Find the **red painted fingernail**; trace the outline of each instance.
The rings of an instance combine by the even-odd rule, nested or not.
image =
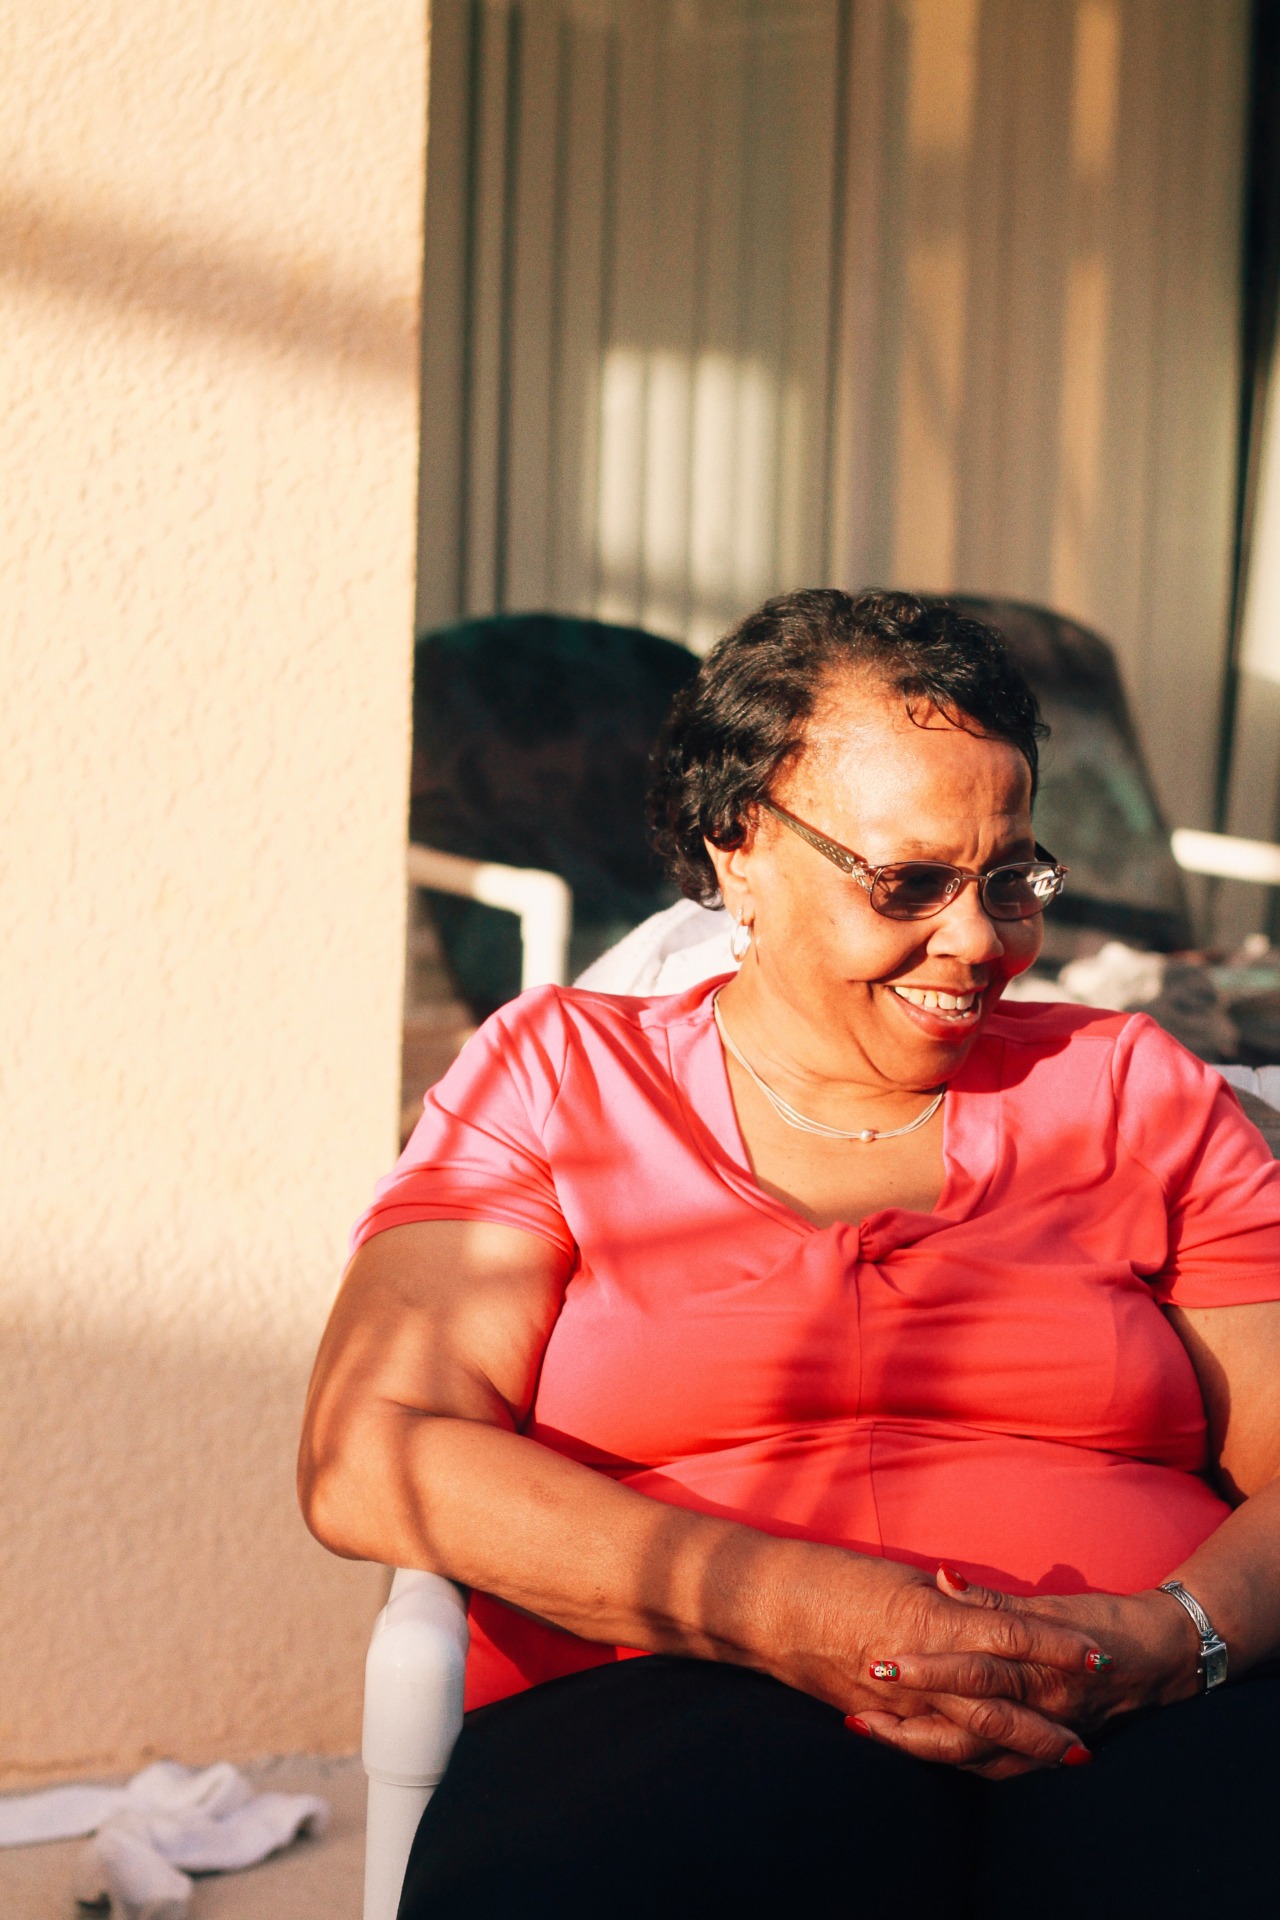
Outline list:
[[[888,1681],[896,1681],[900,1676],[900,1667],[892,1661],[878,1660],[871,1663],[869,1670],[870,1676],[874,1679]]]
[[[952,1587],[959,1591],[966,1591],[970,1584],[967,1578],[961,1573],[943,1564],[938,1570]]]
[[[844,1723],[847,1729],[863,1737],[872,1738],[871,1730],[861,1717],[853,1713],[845,1717]]]
[[[1069,1749],[1063,1756],[1060,1764],[1065,1767],[1077,1767],[1092,1763],[1093,1754],[1083,1745],[1078,1745]]]
[[[1086,1655],[1085,1660],[1086,1668],[1093,1673],[1105,1670],[1113,1665],[1112,1658],[1099,1650],[1091,1648]]]

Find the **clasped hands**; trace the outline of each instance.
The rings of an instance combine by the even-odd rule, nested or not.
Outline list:
[[[1194,1694],[1198,1639],[1181,1608],[1164,1593],[1013,1596],[979,1586],[942,1566],[933,1577],[899,1563],[861,1561],[862,1580],[880,1591],[864,1594],[857,1652],[846,1646],[837,1654],[826,1632],[796,1657],[797,1675],[779,1674],[844,1708],[851,1731],[927,1760],[955,1765],[992,1780],[1040,1768],[1087,1763],[1091,1755],[1083,1737],[1116,1715]]]

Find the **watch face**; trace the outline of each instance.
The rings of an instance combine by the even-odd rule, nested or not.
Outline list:
[[[1206,1692],[1219,1685],[1226,1679],[1228,1658],[1227,1649],[1224,1643],[1219,1639],[1212,1642],[1203,1649],[1201,1662]]]

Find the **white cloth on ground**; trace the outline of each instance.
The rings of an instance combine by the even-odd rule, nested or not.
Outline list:
[[[67,1785],[32,1794],[0,1798],[0,1847],[94,1836],[79,1859],[75,1891],[81,1903],[100,1905],[108,1899],[125,1920],[181,1920],[193,1887],[188,1873],[233,1870],[255,1865],[305,1831],[323,1833],[329,1818],[328,1803],[315,1795],[259,1793],[239,1770],[225,1762],[198,1771],[164,1760],[147,1767],[122,1787]]]

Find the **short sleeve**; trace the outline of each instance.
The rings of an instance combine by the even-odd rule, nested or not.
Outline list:
[[[353,1250],[388,1228],[433,1219],[482,1220],[524,1228],[572,1254],[575,1245],[562,1213],[544,1142],[547,1122],[558,1094],[567,1055],[567,1027],[555,988],[533,990],[498,1011],[471,1038],[445,1076],[426,1096],[423,1113],[392,1173],[376,1187],[374,1202],[353,1229]]]
[[[1189,1308],[1237,1305],[1280,1300],[1280,1169],[1261,1133],[1245,1116],[1234,1093],[1219,1073],[1185,1050],[1146,1015],[1130,1019],[1117,1041],[1113,1062],[1119,1133],[1127,1149],[1162,1184],[1168,1213],[1168,1245],[1165,1265],[1151,1280],[1160,1302]]]

